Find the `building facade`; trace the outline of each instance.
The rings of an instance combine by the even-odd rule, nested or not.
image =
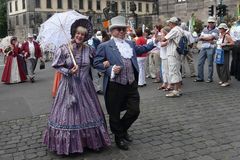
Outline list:
[[[237,13],[237,9],[239,9],[240,0],[159,0],[159,13],[163,19],[164,19],[168,18],[172,16],[176,16],[180,18],[180,19],[184,21],[188,21],[193,13],[197,19],[198,18],[199,19],[206,23],[209,15],[208,14],[209,7],[212,5],[214,6],[214,15],[216,15],[216,8],[217,6],[221,1],[223,5],[224,4],[228,6],[228,14],[232,16],[236,16]]]
[[[114,0],[8,0],[8,31],[9,35],[15,35],[22,40],[26,37],[27,33],[35,33],[37,34],[41,23],[42,23],[50,17],[57,12],[61,12],[74,9],[85,15],[91,16],[95,28],[102,29],[102,20],[106,18],[103,13],[103,9],[110,5]],[[134,1],[136,8],[135,12],[139,17],[139,22],[144,23],[144,22],[151,23],[153,16],[153,10],[156,5],[154,5],[154,0],[138,0]],[[117,13],[126,16],[131,16],[132,12],[130,10],[130,4],[133,0],[115,0],[117,8]],[[149,18],[145,18],[146,15]]]

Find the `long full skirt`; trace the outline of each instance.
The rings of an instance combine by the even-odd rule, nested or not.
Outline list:
[[[44,142],[48,147],[51,151],[55,151],[59,154],[63,154],[67,155],[71,153],[82,153],[85,147],[91,149],[98,150],[111,144],[104,117],[104,115],[102,110],[90,76],[82,79],[73,76],[69,77],[63,76],[60,82],[58,91],[53,104],[51,113],[48,120],[48,126],[44,134]]]
[[[18,57],[8,56],[6,60],[6,61],[2,76],[2,82],[9,83],[17,83],[25,81],[27,78],[22,65],[19,58]]]

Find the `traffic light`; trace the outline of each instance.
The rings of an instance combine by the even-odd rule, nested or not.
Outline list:
[[[207,7],[209,8],[208,13],[209,16],[213,16],[214,14],[214,5],[209,6],[211,7]]]
[[[219,4],[216,8],[217,12],[217,15],[218,17],[222,17],[227,15],[228,9],[227,10],[228,6],[223,4]]]
[[[222,15],[222,5],[220,3],[216,8],[217,13],[215,14],[219,17],[223,16]]]
[[[228,11],[227,7],[229,6],[223,5],[222,6],[222,16],[226,16]]]

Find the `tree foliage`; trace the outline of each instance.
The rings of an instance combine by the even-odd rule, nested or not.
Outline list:
[[[204,26],[203,25],[204,22],[199,19],[196,18],[195,22],[194,31],[196,31],[198,34],[202,32]]]
[[[224,23],[225,23],[229,26],[227,27],[231,27],[233,24],[237,19],[238,18],[230,15],[228,15],[224,17]]]
[[[4,37],[7,36],[7,0],[0,0],[0,5],[1,3],[0,8],[0,37]]]

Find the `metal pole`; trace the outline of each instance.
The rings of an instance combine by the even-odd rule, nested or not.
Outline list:
[[[220,19],[220,23],[224,22],[223,21],[223,15],[221,13]],[[222,6],[223,2],[223,0],[220,0],[220,6]]]

